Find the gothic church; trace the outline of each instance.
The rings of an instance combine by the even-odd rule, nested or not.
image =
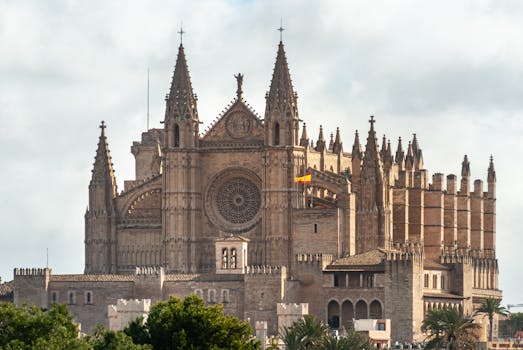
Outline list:
[[[315,142],[310,139],[306,125],[299,117],[297,95],[293,87],[283,43],[280,41],[263,117],[259,117],[244,100],[242,88],[242,75],[238,73],[236,97],[221,115],[203,132],[183,46],[179,47],[174,73],[166,101],[163,128],[146,130],[130,149],[136,160],[136,179],[125,181],[123,190],[118,191],[106,135],[106,126],[103,121],[89,189],[89,205],[85,217],[85,273],[76,275],[53,275],[50,269],[14,269],[14,301],[46,306],[54,302],[66,303],[87,332],[98,323],[106,323],[107,305],[116,303],[117,299],[149,298],[153,301],[196,293],[208,303],[223,303],[225,311],[257,325],[257,321],[267,321],[269,335],[278,333],[278,315],[295,312],[304,303],[308,303],[308,311],[335,328],[350,329],[355,319],[391,319],[392,339],[402,341],[423,340],[419,326],[430,308],[455,308],[468,315],[488,297],[502,298],[498,285],[498,267],[495,253],[496,177],[492,157],[488,165],[486,189],[481,179],[471,182],[468,158],[464,157],[460,177],[435,173],[431,177],[423,165],[423,154],[416,136],[404,146],[400,137],[394,150],[385,135],[380,146],[376,134],[376,121],[371,116],[368,133],[362,144],[357,130],[351,150],[343,148],[339,128],[327,138],[321,126]],[[311,184],[296,183],[295,178],[311,174]]]

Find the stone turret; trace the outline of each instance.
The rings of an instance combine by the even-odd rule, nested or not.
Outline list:
[[[85,238],[85,257],[86,261],[85,268],[85,273],[101,273],[116,272],[116,249],[115,230],[116,210],[114,200],[117,194],[117,185],[112,162],[105,132],[106,124],[102,121],[100,126],[101,132],[99,139],[95,160],[93,167],[91,180],[89,186],[89,205],[85,215],[85,223],[86,227]]]

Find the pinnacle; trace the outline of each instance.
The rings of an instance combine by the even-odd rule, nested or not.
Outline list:
[[[116,196],[117,189],[116,180],[114,174],[112,159],[110,153],[109,148],[105,134],[106,125],[103,120],[100,125],[101,131],[92,172],[91,183],[95,183],[110,184],[112,188],[113,196]]]
[[[493,156],[491,154],[489,163],[488,174],[487,180],[489,183],[496,182],[496,174],[494,166]]]
[[[470,163],[466,154],[462,163],[462,169],[461,173],[462,177],[470,177]]]

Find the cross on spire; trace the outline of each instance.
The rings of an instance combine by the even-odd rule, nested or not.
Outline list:
[[[280,43],[282,40],[282,36],[283,32],[285,29],[284,27],[283,29],[282,23],[282,19],[280,19],[280,27],[276,29],[280,32]]]
[[[102,119],[100,126],[99,126],[102,130],[103,131],[106,127],[105,123]]]
[[[374,116],[370,116],[370,118],[369,123],[371,124],[371,128],[373,128],[375,121]]]
[[[180,25],[180,30],[177,32],[180,36],[180,43],[182,46],[183,42],[183,34],[187,33],[183,30],[183,24]]]

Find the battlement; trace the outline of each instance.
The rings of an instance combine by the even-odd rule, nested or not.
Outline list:
[[[444,246],[442,250],[440,258],[441,263],[463,263],[467,262],[469,263],[476,260],[496,260],[495,250],[491,249],[471,249],[470,247],[466,248],[459,248],[455,246]]]
[[[151,267],[148,266],[144,267],[136,267],[135,271],[135,275],[140,276],[160,276],[164,275],[164,268],[159,266]]]
[[[277,303],[277,314],[280,315],[300,315],[298,316],[307,315],[308,313],[308,303]]]
[[[15,268],[14,271],[14,276],[48,276],[52,273],[52,269],[48,268]]]
[[[424,247],[422,243],[402,242],[400,243],[394,243],[393,250],[386,252],[386,261],[412,261],[416,259],[421,261],[424,257]]]
[[[246,267],[246,274],[280,274],[282,273],[284,268],[280,266],[257,265],[251,265]]]
[[[303,253],[299,254],[295,254],[295,261],[299,263],[318,264],[324,265],[325,263],[325,266],[329,264],[333,261],[333,255],[331,254],[315,253]]]
[[[147,311],[150,309],[151,303],[151,299],[118,299],[117,301],[117,305],[116,305],[118,309],[119,310],[123,312],[128,311]]]

